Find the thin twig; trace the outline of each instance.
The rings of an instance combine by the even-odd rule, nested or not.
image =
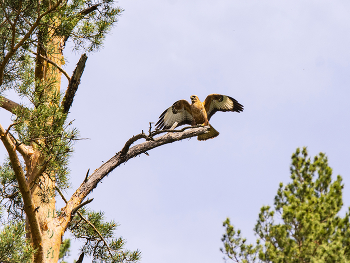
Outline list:
[[[184,128],[180,130],[173,130],[169,129],[161,130],[151,131],[151,123],[150,121],[149,135],[144,134],[143,131],[139,134],[134,136],[127,141],[124,146],[120,153],[121,153],[121,156],[125,156],[128,151],[131,145],[138,140],[143,138],[147,140],[148,141],[153,141],[154,139],[153,137],[156,135],[164,133],[171,133],[182,132],[188,129],[200,127],[205,127],[201,124],[193,126],[189,126]]]
[[[188,129],[202,127],[207,127],[205,126],[201,125],[203,124],[199,124],[197,125],[184,127],[183,129],[179,130],[166,129],[153,131],[151,135],[152,136],[154,136],[162,133],[173,132],[182,132]],[[206,126],[208,127],[210,126]]]
[[[8,134],[10,130],[13,126],[18,124],[22,122],[15,122],[11,124],[10,124],[5,133],[6,136]]]
[[[84,53],[80,58],[74,71],[72,75],[72,77],[67,88],[65,95],[62,101],[63,111],[64,113],[68,113],[71,106],[81,80],[82,74],[83,74],[87,58],[87,55]]]
[[[55,188],[56,190],[59,194],[65,203],[67,204],[68,201],[66,199],[60,189],[56,186]]]
[[[0,1],[0,6],[4,13],[6,20],[4,21],[8,21],[8,22],[11,26],[11,28],[13,24],[12,23],[6,11],[4,6],[3,5],[3,1]]]
[[[88,170],[85,177],[84,182],[84,183],[87,182],[90,170],[89,168]]]
[[[0,25],[0,29],[7,21],[6,18]]]
[[[108,244],[104,238],[101,234],[92,223],[88,220],[78,211],[77,212],[77,213],[81,219],[91,226],[95,231],[104,243],[108,250],[111,257],[112,259],[113,257],[113,255],[109,246],[108,245]],[[60,195],[63,200],[66,204],[68,203],[66,199],[60,189],[57,186],[55,187],[57,191]],[[92,198],[90,202],[93,200]]]
[[[83,216],[78,210],[77,213],[87,224],[88,224],[94,229],[104,243],[107,248],[112,259],[113,259],[113,255],[110,248],[107,243],[103,236],[101,234],[91,222],[85,218]]]
[[[88,199],[88,200],[78,205],[77,207],[73,208],[72,213],[71,211],[72,216],[74,214],[81,208],[94,200],[94,198],[90,199]]]

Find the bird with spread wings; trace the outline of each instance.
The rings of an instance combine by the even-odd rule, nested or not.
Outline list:
[[[177,126],[180,126],[186,124],[195,125],[202,124],[205,126],[211,126],[208,132],[204,134],[197,136],[198,140],[205,140],[217,137],[220,134],[209,123],[210,118],[218,111],[243,112],[243,106],[231,97],[223,95],[217,94],[209,94],[206,98],[203,104],[195,94],[190,97],[192,104],[185,100],[180,100],[175,102],[172,106],[167,109],[161,114],[157,123],[156,124],[156,129],[159,130],[169,129],[173,129]]]

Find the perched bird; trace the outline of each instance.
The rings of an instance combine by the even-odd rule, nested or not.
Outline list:
[[[205,126],[210,126],[209,132],[198,136],[198,140],[205,140],[217,137],[220,134],[209,123],[210,118],[218,111],[226,111],[239,112],[243,111],[243,106],[231,97],[223,95],[217,94],[208,95],[203,104],[195,94],[190,97],[192,104],[185,100],[180,100],[175,102],[172,106],[167,109],[161,114],[157,123],[156,124],[156,129],[159,130],[169,129],[173,129],[177,126],[180,126],[186,124],[195,125],[202,124]]]

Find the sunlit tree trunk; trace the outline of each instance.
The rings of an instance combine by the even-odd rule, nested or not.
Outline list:
[[[31,144],[36,154],[32,155],[29,167],[31,171],[29,174],[29,182],[33,182],[31,190],[36,210],[36,214],[39,222],[42,238],[42,255],[36,254],[34,262],[40,263],[42,262],[49,263],[58,262],[59,256],[59,251],[62,240],[63,230],[62,228],[56,219],[57,218],[55,194],[55,174],[50,174],[44,173],[38,178],[34,178],[38,173],[47,160],[43,158],[39,150],[35,149],[35,145]],[[37,55],[35,73],[37,85],[47,85],[47,83],[52,83],[51,87],[44,91],[49,98],[50,96],[49,92],[53,96],[60,91],[62,73],[54,66],[48,62],[45,58],[49,59],[59,66],[63,65],[62,43],[62,39],[57,37],[52,38],[50,43],[46,44],[50,50],[50,55],[49,56],[42,44],[39,42],[37,50]],[[47,101],[48,104],[53,102]]]

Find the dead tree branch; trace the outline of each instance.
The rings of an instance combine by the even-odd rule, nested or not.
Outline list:
[[[136,142],[135,138],[143,138],[148,135],[143,134],[137,135],[132,138],[128,140],[122,151],[119,152],[109,160],[100,167],[94,171],[94,173],[85,180],[75,192],[62,210],[67,217],[65,227],[70,220],[69,216],[74,208],[81,203],[84,199],[97,185],[102,179],[117,167],[123,163],[127,162],[128,160],[159,146],[192,137],[200,135],[205,133],[209,131],[209,126],[202,126],[200,127],[189,127],[182,131],[176,131],[172,130],[166,134],[162,136],[147,141],[134,146],[129,149],[131,142]]]
[[[84,252],[82,252],[79,257],[77,261],[75,262],[78,263],[82,263],[84,258]]]
[[[188,129],[190,129],[198,127],[203,127],[203,125],[189,126],[184,128],[180,130],[172,130],[168,129],[164,130],[157,130],[152,132],[151,129],[151,122],[150,124],[149,135],[144,134],[143,130],[142,133],[132,137],[126,142],[123,148],[120,152],[121,156],[124,156],[128,151],[131,145],[138,140],[143,138],[147,140],[145,141],[153,141],[154,139],[153,137],[162,133],[166,133],[170,132],[174,133],[175,132],[182,132]]]
[[[66,92],[62,102],[63,110],[64,113],[68,113],[71,106],[73,102],[73,100],[77,90],[80,83],[80,80],[84,70],[87,58],[86,54],[83,54],[80,59],[75,69],[71,78]]]

